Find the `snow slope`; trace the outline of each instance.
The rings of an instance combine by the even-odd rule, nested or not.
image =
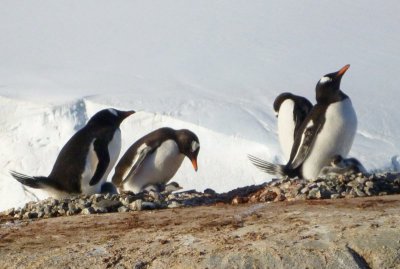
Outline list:
[[[248,153],[273,161],[284,162],[277,140],[275,119],[272,110],[272,103],[276,95],[284,91],[291,91],[314,100],[314,87],[320,77],[349,63],[351,67],[342,80],[342,89],[352,98],[359,120],[358,131],[351,154],[361,160],[369,170],[391,168],[391,158],[400,152],[398,141],[400,134],[397,89],[400,70],[400,21],[398,17],[400,6],[395,0],[384,1],[292,1],[259,0],[251,1],[202,1],[186,0],[164,1],[108,1],[104,0],[70,1],[14,1],[2,0],[0,12],[0,108],[1,114],[0,149],[0,209],[17,206],[36,197],[42,198],[46,195],[35,190],[34,195],[23,190],[20,184],[8,175],[8,170],[12,169],[32,175],[48,175],[61,147],[94,113],[103,108],[112,107],[140,111],[122,123],[123,151],[138,138],[158,127],[167,126],[192,129],[200,138],[199,172],[195,173],[187,159],[174,179],[186,188],[204,189],[209,187],[221,192],[240,186],[262,182],[271,178],[255,169],[247,160]]]

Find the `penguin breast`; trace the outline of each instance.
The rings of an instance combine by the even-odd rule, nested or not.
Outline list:
[[[320,131],[316,136],[314,143],[307,158],[303,163],[302,172],[303,177],[307,179],[315,179],[318,175],[323,166],[328,165],[332,157],[339,154],[345,158],[348,154],[351,148],[357,128],[357,118],[351,102],[349,98],[347,98],[342,101],[333,103],[329,105],[325,113],[325,122]]]
[[[286,99],[281,105],[279,109],[278,118],[278,134],[280,145],[286,160],[290,159],[291,150],[294,142],[294,137],[295,123],[293,115],[294,109],[294,101],[290,99]]]
[[[153,152],[148,154],[136,173],[132,177],[128,179],[124,185],[124,190],[128,190],[132,191],[136,193],[140,191],[143,187],[149,184],[164,184],[168,182],[175,174],[181,165],[185,156],[180,152],[177,143],[173,140],[166,140],[158,147]]]
[[[106,180],[109,173],[110,173],[116,162],[120,153],[121,147],[121,133],[118,128],[114,133],[112,140],[109,143],[107,148],[110,159],[108,166],[100,181],[96,185],[90,186],[89,183],[96,171],[99,161],[98,157],[94,148],[94,143],[96,139],[93,139],[89,147],[83,172],[81,178],[81,192],[85,194],[89,194],[89,195],[101,192],[101,187]]]

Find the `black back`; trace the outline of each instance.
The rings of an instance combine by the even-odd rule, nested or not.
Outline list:
[[[340,83],[343,75],[350,66],[346,65],[338,71],[324,76],[329,79],[323,81],[319,80],[316,86],[316,98],[317,104],[312,109],[299,128],[294,141],[290,159],[285,167],[286,170],[294,169],[301,170],[300,168],[304,160],[308,155],[312,147],[316,137],[322,129],[326,120],[325,113],[330,103],[342,101],[349,97],[340,90]],[[306,127],[311,120],[313,123],[311,127]],[[303,142],[301,141],[304,134],[305,138]]]
[[[53,181],[56,181],[59,186],[61,186],[62,190],[71,193],[81,193],[81,175],[84,171],[87,155],[91,144],[94,140],[96,145],[94,145],[96,153],[99,157],[99,152],[106,152],[108,155],[108,144],[112,139],[116,130],[118,129],[123,119],[133,113],[133,111],[123,112],[124,111],[113,110],[116,114],[110,112],[110,109],[106,109],[100,111],[93,116],[84,127],[74,134],[61,150],[56,160],[52,170],[48,178]],[[108,163],[106,163],[100,168],[104,173],[107,168]],[[101,177],[103,175],[99,173],[97,177]],[[101,161],[99,161],[100,166]]]
[[[167,127],[163,127],[156,130],[144,136],[131,145],[122,157],[116,166],[114,175],[112,181],[115,185],[119,186],[123,179],[122,177],[126,170],[130,168],[135,157],[138,153],[139,148],[144,144],[151,148],[150,154],[154,152],[161,144],[167,140],[174,140],[177,144],[180,152],[190,158],[195,157],[196,159],[199,152],[199,148],[194,152],[191,151],[191,142],[195,141],[199,143],[198,137],[192,132],[186,129],[179,130],[175,130],[171,128]]]

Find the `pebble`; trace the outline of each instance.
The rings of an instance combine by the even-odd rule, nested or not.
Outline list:
[[[89,207],[84,209],[83,209],[81,213],[85,215],[95,214],[93,213],[95,213],[95,209],[93,207]]]
[[[168,204],[168,208],[177,208],[182,207],[184,206],[180,203],[176,201],[172,201]]]
[[[118,194],[96,194],[91,196],[83,195],[61,199],[50,198],[37,202],[30,202],[21,208],[12,208],[0,213],[15,219],[25,219],[46,218],[81,214],[85,215],[118,212],[123,212],[185,207],[190,206],[211,205],[220,203],[233,204],[287,201],[314,199],[333,199],[379,195],[384,195],[400,193],[400,173],[379,173],[368,175],[349,175],[329,176],[323,179],[321,178],[311,181],[300,179],[276,179],[271,182],[239,188],[226,193],[217,193],[211,189],[205,189],[203,193],[193,190],[173,193],[152,191],[136,194],[129,192]]]
[[[129,210],[129,208],[125,206],[122,206],[118,208],[118,212],[128,212]]]

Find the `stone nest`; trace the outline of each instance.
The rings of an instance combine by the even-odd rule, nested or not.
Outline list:
[[[302,179],[277,179],[267,183],[240,188],[224,193],[219,194],[211,189],[207,189],[202,192],[198,192],[194,190],[173,193],[152,191],[135,194],[128,192],[117,194],[97,194],[89,196],[84,195],[62,199],[49,198],[38,202],[29,202],[19,209],[12,208],[0,213],[0,220],[48,218],[62,216],[68,216],[80,214],[84,215],[117,212],[123,212],[196,206],[216,204],[220,203],[233,204],[265,202],[290,201],[312,199],[334,199],[396,194],[400,194],[400,173],[381,173],[368,175],[359,174],[334,176],[325,178],[320,178],[312,182]]]

